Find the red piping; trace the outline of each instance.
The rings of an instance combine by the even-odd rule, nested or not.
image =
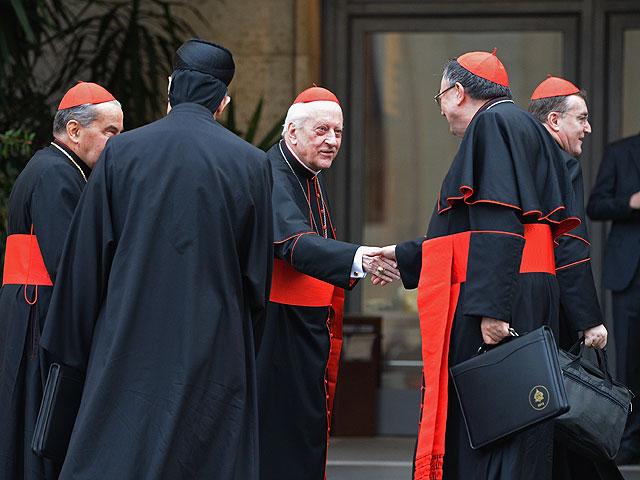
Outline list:
[[[556,271],[559,270],[563,269],[579,264],[590,261],[590,258],[587,258],[582,260],[568,264],[564,266],[558,267],[556,267]]]

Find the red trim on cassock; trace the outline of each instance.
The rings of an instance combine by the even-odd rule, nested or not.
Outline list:
[[[562,235],[569,237],[577,239],[582,241],[588,245],[590,246],[591,245],[590,242],[583,238],[582,237],[566,233],[565,233]]]
[[[280,241],[274,241],[274,245],[275,244],[283,243],[293,238],[300,237],[301,235],[308,234],[315,234],[315,232],[313,231],[309,231],[307,232],[302,232],[291,236]]]
[[[340,355],[343,338],[342,328],[343,318],[344,290],[335,286],[330,312],[330,316],[327,323],[330,337],[330,349],[325,376],[325,391],[327,399],[327,447],[325,451],[328,455],[329,440],[332,414],[332,409],[336,388]],[[326,458],[325,460],[325,480],[326,480]]]
[[[422,266],[418,289],[418,304],[422,347],[423,369],[423,381],[418,440],[416,451],[414,480],[442,480],[443,468],[448,400],[448,360],[451,329],[459,297],[461,283],[465,283],[471,234],[484,233],[516,235],[510,232],[467,232],[460,233],[426,240],[422,245]],[[522,254],[520,273],[535,272],[555,273],[551,227],[545,224],[525,224],[525,243]]]
[[[559,270],[567,268],[586,262],[590,261],[590,257],[585,259],[568,264],[560,267],[557,267],[556,270]]]
[[[452,208],[455,200],[461,200],[468,205],[472,205],[478,203],[488,203],[495,204],[521,211],[523,216],[532,215],[537,215],[537,221],[541,221],[545,220],[551,223],[555,224],[553,231],[553,239],[579,226],[582,221],[576,217],[570,217],[561,221],[556,221],[548,218],[553,214],[566,208],[561,205],[543,217],[542,212],[535,210],[523,212],[521,208],[516,206],[492,200],[484,199],[480,199],[473,201],[468,201],[469,197],[474,193],[473,188],[468,186],[460,186],[459,189],[462,194],[462,197],[447,197],[446,201],[450,206],[442,209],[438,208],[438,214],[440,214]],[[439,192],[438,207],[440,204],[441,192]]]
[[[52,282],[46,269],[36,236],[25,234],[14,234],[7,237],[4,269],[3,276],[3,284],[34,285],[40,285],[53,286]]]

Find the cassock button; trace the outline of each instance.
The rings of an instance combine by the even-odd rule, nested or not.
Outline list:
[[[317,198],[320,198],[320,194],[318,193],[316,193]]]

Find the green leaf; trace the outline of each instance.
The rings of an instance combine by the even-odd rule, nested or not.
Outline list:
[[[276,142],[280,139],[284,121],[286,117],[283,115],[272,127],[257,146],[261,149],[265,151],[269,150]]]
[[[11,0],[11,3],[16,14],[18,20],[27,37],[30,42],[35,42],[35,36],[29,22],[27,14],[20,0]]]
[[[252,144],[262,111],[263,98],[261,97],[258,102],[258,103],[250,120],[245,137],[245,140]]]

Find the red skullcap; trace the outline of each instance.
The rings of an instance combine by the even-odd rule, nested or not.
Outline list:
[[[464,54],[457,58],[457,62],[468,71],[480,77],[502,86],[509,87],[508,75],[504,66],[500,61],[495,54],[496,48],[493,53],[483,52],[471,52]]]
[[[305,103],[317,101],[327,101],[334,102],[340,105],[340,104],[336,96],[330,91],[324,88],[319,87],[314,84],[314,86],[307,89],[300,93],[296,98],[292,104],[301,103]]]
[[[532,95],[531,100],[560,96],[566,96],[578,93],[580,89],[570,82],[562,78],[549,75],[549,78],[540,83],[534,91]]]
[[[62,110],[86,104],[98,104],[115,100],[115,97],[104,88],[96,83],[86,82],[79,81],[75,86],[68,90],[62,99],[57,110]]]

